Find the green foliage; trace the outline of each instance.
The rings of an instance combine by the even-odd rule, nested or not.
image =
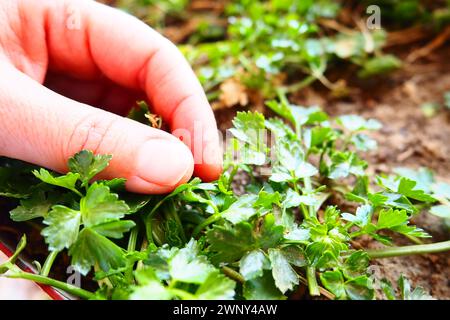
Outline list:
[[[163,196],[134,195],[123,191],[123,180],[90,181],[107,166],[111,156],[93,155],[91,151],[82,151],[69,160],[70,173],[60,175],[41,169],[27,168],[29,179],[22,172],[21,179],[32,182],[22,194],[18,190],[8,195],[12,198],[19,198],[19,206],[11,211],[11,218],[17,221],[42,220],[42,235],[53,258],[59,252],[67,252],[75,269],[85,275],[93,271],[99,284],[95,297],[105,299],[285,299],[306,282],[312,294],[322,293],[337,299],[373,299],[375,294],[369,271],[371,252],[354,248],[353,241],[363,236],[392,246],[391,233],[413,238],[429,237],[425,231],[411,224],[410,217],[429,207],[431,213],[447,219],[450,186],[437,180],[429,170],[396,169],[394,175],[373,177],[366,172],[368,163],[361,159],[361,139],[354,138],[363,134],[370,140],[370,132],[382,126],[377,120],[350,115],[333,119],[317,107],[307,108],[290,104],[282,94],[279,101],[274,100],[269,103],[271,109],[285,118],[268,119],[256,112],[241,112],[234,118],[233,140],[226,156],[226,170],[216,182],[204,183],[198,178],[179,186],[170,194]],[[251,177],[244,194],[237,194],[231,186],[239,169]],[[401,280],[401,297],[407,299],[423,296],[421,289],[410,291],[408,281]],[[12,187],[5,177],[17,177],[16,170],[4,166],[2,185]],[[16,278],[22,275],[9,260],[0,267],[1,271],[12,270]],[[253,173],[264,168],[273,170],[264,178],[257,178]],[[336,202],[332,199],[340,196],[354,204]],[[395,297],[384,282],[387,298]],[[273,136],[269,148],[267,133]],[[83,297],[92,293],[82,291]],[[45,278],[52,283],[57,280]]]
[[[331,1],[252,1],[231,1],[225,9],[228,24],[225,31],[220,28],[216,42],[211,42],[209,37],[202,39],[201,34],[193,34],[190,39],[191,44],[187,44],[181,47],[197,73],[210,98],[214,101],[220,94],[219,84],[231,79],[241,84],[248,89],[257,89],[263,97],[272,98],[278,93],[274,88],[280,87],[288,91],[302,88],[317,80],[332,90],[338,91],[343,89],[337,84],[331,83],[325,76],[327,70],[335,61],[344,60],[359,66],[359,76],[366,77],[385,73],[400,67],[401,63],[394,55],[382,55],[382,48],[386,41],[386,33],[382,30],[367,31],[353,30],[349,32],[330,32],[320,23],[320,19],[336,19],[342,7],[338,3]],[[284,78],[288,78],[295,73],[297,82],[286,83]],[[210,29],[214,28],[214,22],[208,21]],[[325,32],[331,35],[324,36]]]
[[[434,298],[427,293],[423,288],[419,286],[412,290],[409,280],[402,275],[401,275],[397,281],[398,289],[399,293],[397,295],[395,289],[390,281],[386,279],[382,279],[380,283],[384,294],[387,300],[434,300]]]

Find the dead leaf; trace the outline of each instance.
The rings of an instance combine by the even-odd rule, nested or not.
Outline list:
[[[221,93],[219,98],[221,103],[226,107],[231,107],[236,105],[245,106],[249,103],[249,98],[245,87],[240,82],[235,79],[231,78],[223,82],[220,86]]]

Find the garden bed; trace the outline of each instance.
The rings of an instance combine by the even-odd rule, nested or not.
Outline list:
[[[299,68],[290,74],[263,79],[270,87],[243,87],[248,84],[241,79],[243,83],[229,82],[225,87],[213,81],[202,80],[212,102],[220,129],[224,131],[232,127],[236,113],[249,110],[262,112],[267,118],[281,114],[284,93],[292,105],[306,106],[319,105],[330,117],[330,121],[334,124],[341,115],[356,114],[365,118],[378,120],[383,126],[369,134],[378,142],[378,149],[363,152],[361,157],[369,163],[366,174],[370,179],[370,187],[380,188],[384,191],[394,192],[388,186],[376,182],[375,175],[397,175],[396,167],[406,167],[418,171],[422,166],[431,169],[436,180],[445,183],[450,183],[450,146],[447,141],[450,136],[450,115],[448,109],[450,98],[444,95],[450,91],[450,65],[448,53],[450,49],[445,40],[430,49],[428,54],[419,57],[413,62],[407,62],[400,69],[389,74],[373,75],[363,79],[357,75],[361,67],[367,71],[367,67],[356,53],[354,58],[334,61],[326,73],[327,79],[316,78],[306,85],[297,86],[312,70]],[[175,227],[174,234],[162,233],[162,243],[158,243],[160,234],[152,234],[157,248],[166,242],[175,247],[192,250],[191,254],[204,263],[203,253],[212,261],[212,265],[201,266],[209,270],[214,267],[218,268],[210,274],[226,288],[213,298],[268,298],[283,298],[281,292],[291,299],[317,299],[320,292],[320,298],[373,298],[371,285],[357,283],[359,293],[346,292],[336,287],[340,280],[332,277],[345,277],[348,284],[355,280],[367,281],[369,275],[376,284],[385,278],[393,284],[403,277],[408,278],[413,288],[420,287],[437,299],[450,299],[450,257],[448,252],[376,259],[372,258],[367,270],[358,270],[357,275],[347,275],[348,261],[347,250],[354,255],[361,250],[373,253],[372,249],[385,249],[384,236],[392,237],[394,246],[406,246],[421,243],[431,243],[447,241],[449,237],[449,230],[442,219],[428,213],[429,205],[416,198],[409,199],[420,214],[408,212],[408,226],[418,226],[432,238],[417,239],[416,235],[422,236],[419,230],[397,233],[398,225],[380,229],[374,237],[373,232],[357,230],[347,228],[343,234],[361,232],[362,236],[342,243],[345,248],[331,248],[339,260],[337,266],[331,263],[333,259],[325,262],[312,262],[315,254],[308,253],[307,246],[321,242],[316,239],[296,239],[301,254],[296,250],[296,261],[289,260],[291,267],[276,265],[277,258],[284,260],[277,255],[287,248],[276,244],[254,248],[259,259],[270,259],[276,288],[267,277],[267,268],[261,266],[261,270],[253,270],[254,274],[249,275],[243,266],[244,254],[238,257],[226,257],[219,244],[214,242],[214,232],[219,235],[223,226],[235,230],[231,225],[245,225],[247,219],[242,218],[219,219],[211,220],[211,211],[202,207],[205,203],[209,205],[220,193],[227,194],[234,190],[237,203],[248,192],[244,187],[251,182],[259,187],[258,183],[269,180],[255,174],[242,172],[248,166],[257,170],[260,168],[250,163],[233,164],[230,171],[238,170],[232,185],[225,191],[216,186],[204,186],[198,189],[194,183],[165,203],[160,216],[175,221],[179,215],[183,220],[182,232]],[[217,28],[217,34],[204,34],[207,30],[201,29],[197,15],[190,19],[178,12],[158,21],[162,30],[176,42],[192,41],[195,46],[219,40],[223,37],[224,16],[222,2],[202,1],[193,1],[189,10],[207,17],[207,21]],[[292,210],[292,215],[303,230],[309,228],[307,223],[311,216],[317,215],[318,221],[314,227],[323,224],[330,206],[336,205],[343,212],[355,212],[360,203],[346,199],[350,189],[343,193],[340,188],[333,189],[334,184],[330,168],[320,168],[319,177],[313,181],[315,187],[326,186],[332,193],[318,210],[313,204],[298,206],[299,210],[288,207],[288,211]],[[44,261],[48,254],[47,245],[39,232],[46,226],[34,222],[22,223],[12,223],[6,213],[0,217],[0,231],[8,244],[12,247],[19,242],[22,233],[27,233],[29,241],[25,251],[31,260]],[[436,34],[427,32],[415,41],[387,46],[383,51],[383,56],[394,55],[401,61],[408,61],[412,54],[419,52],[446,32]],[[206,280],[183,279],[187,282],[174,288],[178,290],[172,291],[171,281],[160,277],[166,297],[191,298],[199,297]],[[87,277],[83,277],[82,287],[90,292],[96,290],[98,284],[107,284],[106,287],[117,289],[116,284],[110,285],[108,281],[114,282],[114,275],[108,275],[108,270],[91,269],[89,264],[88,269],[83,265]],[[253,214],[247,218],[255,228],[254,232],[259,233],[262,225],[269,224],[267,217],[287,209],[276,200],[262,206],[256,218]],[[70,257],[63,251],[54,262],[49,277],[64,282],[67,277],[67,268],[71,263]],[[311,188],[304,177],[291,185],[286,181],[281,181],[283,186],[278,189],[276,183],[271,193],[280,190],[281,198],[285,201],[287,190],[292,187],[301,195],[307,195]],[[133,297],[150,297],[140,287],[136,288],[142,279],[137,276],[128,292],[111,293],[106,289],[97,296],[86,295],[81,297],[105,297],[110,298],[117,294],[119,298],[129,298],[130,292],[140,292]],[[141,242],[143,249],[151,241],[148,227],[145,223],[145,230],[128,243],[128,248],[139,248],[135,244]],[[147,199],[142,214],[151,216],[159,205],[158,199]],[[286,85],[285,81],[295,85],[296,90],[284,90],[282,95],[276,90],[275,83]],[[342,11],[338,21],[343,24],[346,20],[345,15],[354,10],[360,13],[356,5],[349,6]],[[297,279],[283,279],[280,269],[289,272],[295,269]],[[381,299],[386,298],[386,293],[379,285],[375,287],[374,296]],[[312,122],[305,124],[305,130],[317,126],[321,128],[326,127],[323,119],[316,123]],[[203,214],[199,216],[188,214],[184,201]],[[372,216],[374,224],[381,224],[379,216],[383,210],[374,205],[377,213]],[[183,237],[186,233],[198,240],[198,249]],[[266,296],[259,296],[253,287],[257,285],[265,286],[263,291]],[[169,227],[164,225],[167,221],[150,221],[162,230]],[[235,296],[230,294],[230,279],[237,283]],[[165,253],[157,252],[151,252],[152,259],[160,259]],[[217,201],[215,209],[227,211],[227,206]],[[131,279],[133,270],[123,271],[125,279]],[[355,186],[354,177],[346,177],[350,188]],[[348,127],[336,129],[337,140],[341,139],[341,130],[346,131]],[[247,149],[248,137],[240,141],[242,149]],[[265,107],[266,102],[273,99],[277,104],[270,108]],[[311,284],[316,276],[316,270],[320,288]],[[297,138],[293,138],[296,144],[304,142],[296,131]],[[287,223],[283,222],[285,233],[292,232]],[[324,31],[328,37],[334,35],[327,26]],[[116,241],[123,247],[127,247],[125,239]],[[248,114],[248,118],[261,119],[255,114]],[[403,29],[394,27],[397,37]],[[176,204],[176,212],[166,208]],[[189,56],[190,47],[184,47],[184,51]],[[318,166],[317,159],[313,158],[311,164]],[[148,263],[158,271],[160,266]],[[138,258],[137,266],[146,259]],[[285,123],[290,121],[289,116],[284,116]],[[309,263],[314,265],[312,276]],[[381,55],[381,51],[376,51],[373,56]],[[284,244],[288,247],[292,244],[285,240]],[[95,274],[100,281],[92,281]],[[337,224],[344,226],[343,218],[341,220]],[[406,174],[401,174],[399,179],[406,178]],[[170,266],[172,257],[165,262]],[[210,194],[203,199],[203,192]],[[136,11],[143,16],[147,12]],[[115,265],[115,271],[123,272]],[[324,253],[318,260],[326,258]],[[198,60],[191,57],[191,63]],[[237,140],[243,135],[236,134]],[[390,209],[398,207],[386,205]],[[239,212],[250,208],[244,207]],[[359,194],[360,199],[366,196]],[[224,281],[223,275],[229,278]],[[269,282],[260,283],[256,280]],[[420,297],[428,298],[427,294]],[[334,143],[331,138],[329,143]],[[217,275],[219,269],[221,274]]]

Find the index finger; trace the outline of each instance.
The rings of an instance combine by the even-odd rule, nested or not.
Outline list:
[[[42,22],[45,29],[45,42],[48,50],[49,66],[53,70],[70,74],[82,79],[92,79],[103,75],[123,86],[144,91],[147,95],[156,113],[160,114],[170,125],[173,133],[180,136],[193,152],[195,161],[195,173],[206,181],[217,178],[221,170],[221,151],[215,118],[204,92],[192,69],[174,44],[139,20],[123,12],[89,0],[38,1],[21,0],[22,10],[26,10],[31,18],[42,8]]]

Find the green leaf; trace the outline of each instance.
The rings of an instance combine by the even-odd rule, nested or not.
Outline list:
[[[351,174],[358,176],[364,176],[364,171],[367,167],[367,163],[359,158],[355,153],[349,152],[335,152],[332,156],[332,162],[328,176],[331,179],[339,179],[344,178]]]
[[[434,300],[433,297],[428,294],[422,287],[418,287],[416,288],[412,291],[410,281],[402,275],[401,275],[398,280],[398,284],[400,291],[400,296],[402,300]]]
[[[361,276],[350,280],[345,283],[345,288],[347,296],[352,300],[373,300],[374,296],[374,291],[372,287],[372,283],[370,279],[366,276]]]
[[[325,272],[320,274],[320,279],[324,287],[334,294],[335,295],[337,299],[344,297],[345,297],[345,290],[344,279],[340,271],[327,271]]]
[[[72,264],[77,271],[84,275],[88,273],[92,266],[98,264],[101,269],[106,272],[112,269],[116,269],[125,266],[126,261],[124,257],[124,253],[122,249],[110,240],[90,228],[85,227],[79,234],[76,242],[69,248],[69,254],[72,258]]]
[[[398,187],[396,191],[397,192],[411,199],[424,202],[435,202],[436,200],[431,196],[427,194],[422,190],[415,189],[416,183],[415,181],[405,178],[401,178]]]
[[[10,215],[12,220],[18,222],[26,221],[37,218],[44,217],[46,216],[50,209],[55,203],[54,199],[46,198],[45,192],[41,191],[32,194],[32,196],[28,199],[19,200],[21,205],[10,211]]]
[[[450,219],[450,207],[446,205],[437,205],[430,208],[430,213],[441,218],[448,219]]]
[[[80,206],[80,210],[82,213],[83,223],[87,226],[94,226],[112,220],[116,220],[125,216],[130,210],[128,206],[124,201],[118,200],[117,194],[111,193],[108,187],[94,182],[89,188],[85,197],[81,199]]]
[[[377,141],[364,134],[357,134],[352,137],[351,142],[353,143],[357,150],[363,151],[367,151],[374,150],[377,148]]]
[[[295,227],[287,233],[284,238],[288,240],[297,241],[305,241],[309,240],[310,237],[310,233],[309,229]]]
[[[275,218],[271,213],[264,216],[262,227],[258,226],[256,221],[254,225],[247,222],[242,222],[235,225],[216,225],[206,233],[208,243],[210,243],[209,251],[213,253],[211,258],[213,263],[226,262],[235,262],[248,252],[259,248],[263,250],[274,247],[283,239],[284,227],[275,224]]]
[[[356,132],[366,130],[379,130],[382,126],[380,122],[374,119],[371,119],[367,120],[360,116],[356,115],[344,115],[339,117],[336,121],[337,123],[341,125],[349,131],[352,132]]]
[[[83,186],[88,184],[91,179],[106,168],[109,164],[110,160],[112,159],[112,155],[95,155],[90,151],[86,150],[82,150],[69,159],[68,164],[70,170],[74,173],[78,173],[82,182]]]
[[[243,195],[226,210],[221,213],[222,217],[234,224],[248,220],[251,217],[256,214],[256,210],[253,206],[257,198],[257,195]]]
[[[358,207],[356,211],[356,214],[354,215],[347,213],[342,213],[342,218],[345,220],[352,222],[356,225],[362,228],[366,227],[371,221],[372,216],[373,212],[373,207],[370,205],[363,205],[359,207]]]
[[[102,184],[110,188],[110,190],[117,191],[117,192],[121,191],[125,191],[125,187],[126,179],[122,178],[114,178],[110,180],[98,180],[96,181],[100,184]]]
[[[378,177],[378,184],[386,188],[391,191],[398,193],[408,198],[428,203],[431,203],[437,201],[432,196],[426,193],[422,190],[417,189],[416,186],[417,183],[413,180],[404,177],[394,178],[390,178]]]
[[[378,217],[377,227],[380,229],[388,229],[407,223],[409,218],[405,210],[398,210],[391,209],[387,210],[381,210]]]
[[[343,271],[346,278],[354,278],[361,275],[366,272],[367,268],[368,268],[370,259],[368,255],[365,251],[360,250],[353,253],[345,260],[344,269]]]
[[[275,285],[274,279],[269,271],[265,271],[262,277],[259,277],[245,282],[243,286],[243,294],[245,299],[250,300],[285,300],[286,298],[278,289]]]
[[[358,73],[358,77],[367,78],[376,75],[385,74],[390,72],[401,67],[403,63],[396,56],[389,54],[383,55],[374,57],[364,62],[363,67]]]
[[[295,123],[295,119],[294,118],[291,110],[289,106],[289,105],[284,102],[279,102],[275,100],[271,100],[266,102],[266,105],[273,111],[284,118],[289,121],[293,124]]]
[[[199,255],[197,243],[192,239],[186,246],[185,248],[181,249],[170,259],[169,266],[169,271],[172,279],[183,282],[200,284],[206,281],[211,272],[215,270],[213,266],[207,260],[206,256]]]
[[[238,112],[236,116],[233,121],[234,128],[230,129],[230,131],[235,137],[244,142],[255,145],[258,144],[259,140],[260,130],[263,130],[265,127],[265,120],[263,114],[256,112]]]
[[[78,194],[80,193],[76,188],[76,183],[80,177],[79,173],[74,173],[70,172],[65,175],[54,177],[50,172],[42,168],[38,171],[33,169],[33,174],[39,179],[44,182],[48,184],[57,186],[68,189]]]
[[[388,300],[396,300],[395,290],[394,289],[391,282],[385,278],[381,280],[380,283],[381,288],[387,299]]]
[[[239,263],[240,267],[240,272],[242,276],[243,276],[245,280],[250,280],[259,277],[263,276],[264,269],[270,269],[270,264],[267,258],[264,253],[260,250],[255,250],[248,253],[242,257]]]
[[[314,206],[318,205],[319,201],[318,200],[315,196],[314,194],[305,194],[301,195],[297,192],[291,189],[288,189],[286,193],[285,198],[282,204],[282,207],[286,209],[294,207],[298,207],[300,204],[304,204],[310,206]]]
[[[323,285],[335,295],[337,299],[344,299],[348,297],[353,300],[372,300],[374,296],[374,291],[370,279],[365,276],[361,276],[347,281],[345,281],[340,271],[326,271],[319,276]]]
[[[449,199],[450,201],[450,184],[445,183],[441,182],[438,182],[431,186],[433,192],[436,197],[441,198]]]
[[[129,220],[122,220],[120,221],[113,221],[100,224],[93,226],[92,229],[101,235],[105,236],[110,238],[119,239],[123,237],[123,233],[127,232],[136,225],[133,221]]]
[[[195,294],[197,299],[202,300],[233,300],[235,293],[234,288],[235,290],[236,283],[230,279],[219,273],[219,271],[211,272],[204,282],[200,285]]]
[[[76,241],[79,234],[79,231],[81,219],[81,215],[79,211],[76,211],[61,205],[54,205],[43,222],[43,223],[49,226],[44,228],[41,233],[45,238],[46,243],[49,245],[49,250],[54,251],[60,251],[65,248],[69,248]]]
[[[296,136],[293,130],[285,123],[280,119],[278,118],[273,118],[266,120],[265,123],[266,128],[270,130],[275,136],[277,140],[281,140],[283,138],[293,140],[297,137]]]
[[[170,300],[173,296],[171,292],[165,288],[163,284],[159,281],[152,269],[148,268],[135,271],[135,276],[140,286],[136,287],[131,294],[129,298],[131,300]]]
[[[408,226],[409,218],[405,210],[396,210],[392,209],[386,210],[381,210],[379,214],[378,221],[376,227],[379,229],[389,229],[396,232],[407,235],[419,237],[429,237],[429,235],[421,229],[414,226]]]
[[[318,106],[306,107],[291,105],[290,108],[293,116],[295,120],[295,125],[298,126],[309,125],[323,122],[328,120],[328,115],[319,108]]]
[[[394,168],[394,172],[400,176],[407,178],[416,182],[416,187],[418,190],[422,190],[426,193],[431,193],[432,184],[434,183],[434,177],[433,173],[430,169],[421,167],[417,170],[412,169],[404,167],[397,167],[399,168]]]
[[[271,263],[272,271],[273,279],[274,277],[276,287],[283,293],[289,290],[293,290],[295,285],[298,285],[299,281],[298,275],[296,273],[292,268],[286,258],[279,249],[269,249],[268,252],[269,259]]]
[[[309,148],[323,148],[329,143],[335,140],[336,136],[335,132],[332,128],[328,127],[314,127],[309,131],[309,140],[310,141],[306,142]]]
[[[145,286],[137,287],[129,297],[130,300],[171,300],[173,296],[171,292],[166,289],[159,281],[154,280],[146,284]]]
[[[268,107],[278,114],[283,117],[297,127],[310,124],[323,122],[327,120],[328,118],[327,114],[320,109],[319,107],[315,106],[308,108],[289,104],[287,101],[283,101],[279,102],[273,100],[266,103]]]
[[[129,208],[129,214],[138,212],[140,210],[148,204],[153,198],[151,195],[143,195],[130,193],[126,193],[120,195],[121,200],[125,201]]]
[[[268,210],[272,209],[274,204],[280,206],[280,204],[281,196],[279,192],[274,192],[270,193],[263,190],[261,190],[258,195],[258,197],[253,206],[256,208],[261,207]]]
[[[297,267],[303,267],[307,265],[308,264],[304,252],[299,246],[294,245],[291,245],[283,247],[280,250],[289,263],[290,264]]]
[[[277,153],[278,161],[284,169],[285,168],[289,172],[293,171],[295,172],[299,166],[303,163],[304,156],[304,152],[300,144],[296,141],[287,141],[283,140],[277,144],[276,149]]]

